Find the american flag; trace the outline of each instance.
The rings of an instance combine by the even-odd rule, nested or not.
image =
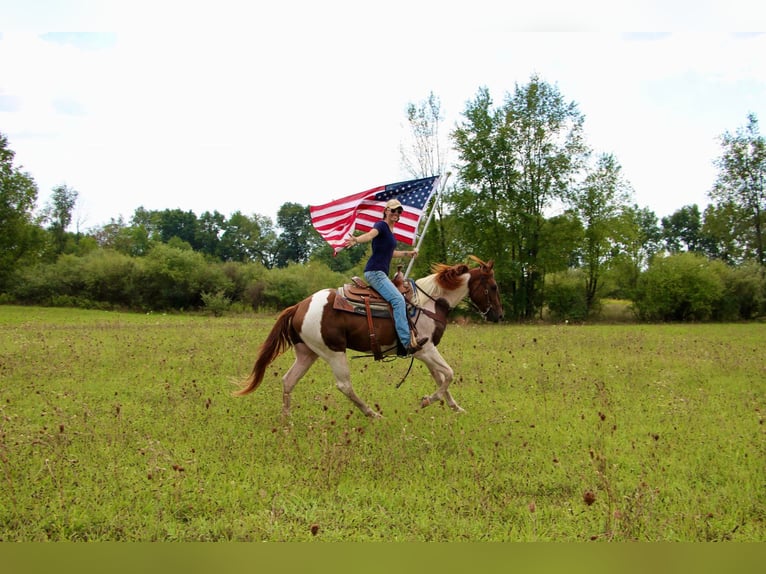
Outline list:
[[[386,201],[395,198],[401,202],[404,210],[394,230],[397,241],[410,245],[414,244],[420,219],[427,203],[437,186],[440,176],[434,176],[380,186],[321,205],[309,207],[312,224],[319,233],[333,248],[335,254],[342,249],[346,238],[356,230],[363,233],[370,230],[376,221],[381,220]]]

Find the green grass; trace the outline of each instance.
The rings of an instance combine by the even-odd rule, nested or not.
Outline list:
[[[356,392],[383,412],[382,420],[367,420],[335,389],[328,367],[318,363],[294,390],[292,424],[281,424],[281,376],[293,361],[290,352],[271,366],[263,386],[247,397],[232,397],[233,382],[245,377],[275,316],[223,317],[144,315],[0,306],[0,541],[86,540],[113,541],[376,541],[765,541],[766,533],[766,452],[764,448],[766,371],[763,355],[766,324],[584,326],[450,325],[439,349],[457,373],[451,391],[468,413],[458,416],[441,404],[419,410],[419,398],[433,390],[426,369],[419,362],[399,389],[408,361],[377,363],[368,358],[350,361]]]

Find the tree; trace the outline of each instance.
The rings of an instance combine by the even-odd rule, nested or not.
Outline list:
[[[225,224],[220,245],[220,256],[222,260],[243,262],[258,261],[266,267],[271,269],[276,253],[276,246],[277,238],[270,219],[257,215],[249,217],[236,210]]]
[[[584,119],[574,102],[566,102],[556,87],[533,75],[526,87],[517,85],[513,94],[508,94],[502,107],[492,110],[492,101],[486,89],[481,89],[473,102],[469,102],[464,113],[466,119],[452,134],[461,160],[460,175],[463,187],[450,196],[454,204],[460,232],[488,258],[495,258],[501,289],[511,297],[512,315],[522,319],[532,318],[542,302],[540,295],[544,276],[539,261],[541,233],[545,222],[545,210],[564,198],[574,176],[581,168],[588,152],[581,133]]]
[[[446,148],[440,138],[440,130],[443,119],[440,100],[431,92],[427,99],[417,104],[408,103],[406,115],[412,138],[408,149],[401,147],[402,162],[413,177],[418,178],[428,177],[443,173],[447,164],[442,150]]]
[[[748,246],[753,232],[749,219],[741,206],[731,201],[708,205],[703,215],[701,237],[704,254],[711,258],[718,259],[730,265],[738,265],[747,260]]]
[[[501,202],[500,191],[504,166],[511,162],[505,159],[502,139],[498,134],[500,113],[493,109],[493,101],[487,89],[482,87],[473,101],[468,103],[463,115],[466,119],[453,131],[452,136],[461,161],[459,183],[447,193],[447,199],[452,209],[452,222],[457,232],[450,247],[458,258],[466,252],[473,250],[486,259],[495,258],[499,283],[503,283],[502,275],[510,276],[510,264],[514,256],[496,243],[505,231],[501,221]]]
[[[447,157],[445,151],[449,148],[442,140],[441,129],[443,118],[440,100],[431,92],[427,99],[416,104],[409,102],[406,113],[408,125],[410,129],[410,146],[401,148],[402,162],[414,179],[441,175],[446,178]],[[421,245],[419,261],[415,263],[416,267],[424,266],[427,270],[430,261],[448,261],[447,246],[448,240],[444,223],[445,211],[445,200],[441,196],[432,200],[434,203],[426,206],[426,211],[433,209],[433,215],[426,234]]]
[[[312,233],[313,228],[311,222],[309,207],[294,203],[285,203],[280,208],[277,214],[277,226],[283,229],[277,241],[277,247],[274,264],[278,268],[286,267],[290,262],[307,263],[313,250],[319,246],[320,237],[316,232]]]
[[[130,222],[132,226],[141,226],[145,229],[148,236],[154,240],[159,240],[159,212],[147,210],[142,205],[135,209]]]
[[[49,222],[49,229],[52,234],[56,253],[59,254],[63,253],[66,245],[66,231],[72,221],[72,214],[78,198],[78,192],[75,190],[65,185],[60,185],[53,188],[51,199],[46,211],[46,216]]]
[[[671,254],[676,254],[684,251],[701,252],[703,247],[702,230],[702,219],[698,206],[694,205],[685,206],[661,220],[662,232],[666,247]]]
[[[174,236],[186,242],[196,250],[198,246],[196,244],[198,233],[198,222],[196,214],[191,211],[184,211],[180,209],[167,209],[157,212],[158,239],[164,243],[168,243]]]
[[[630,186],[622,177],[620,164],[612,154],[601,154],[594,168],[586,177],[582,186],[570,195],[570,202],[584,225],[584,244],[582,249],[583,263],[585,274],[585,294],[586,314],[590,313],[595,304],[602,274],[611,256],[611,249],[615,242],[619,225],[618,219],[632,194]]]
[[[766,189],[764,185],[766,176],[766,140],[760,135],[756,115],[751,113],[748,117],[747,127],[740,128],[733,134],[726,132],[719,138],[723,151],[721,156],[714,162],[719,171],[715,184],[710,193],[710,198],[720,203],[732,203],[740,207],[748,219],[753,233],[751,238],[747,238],[747,244],[754,253],[756,260],[762,265],[766,265],[766,254],[764,250],[764,229],[766,209]]]
[[[135,224],[129,227],[125,222],[121,215],[117,220],[112,218],[109,223],[105,224],[93,231],[93,235],[101,248],[108,249],[112,249],[120,253],[133,257],[145,256],[153,245],[146,228],[142,225]]]
[[[206,211],[198,218],[194,244],[198,250],[207,255],[212,257],[219,258],[220,254],[220,239],[225,227],[226,217],[217,211],[212,212]]]
[[[621,295],[628,298],[633,298],[641,273],[646,270],[653,256],[660,251],[662,237],[656,214],[648,208],[641,208],[634,204],[623,209],[619,217],[616,230],[615,243],[612,248],[611,263]]]
[[[0,132],[0,290],[5,289],[11,276],[24,257],[34,254],[41,246],[43,241],[41,230],[33,215],[38,195],[37,185],[31,176],[12,164],[16,154],[8,147],[7,137]]]
[[[563,213],[546,219],[541,232],[541,246],[538,259],[546,275],[564,271],[581,266],[582,256],[582,247],[584,240],[584,231],[582,223],[577,214],[574,210],[568,210]]]

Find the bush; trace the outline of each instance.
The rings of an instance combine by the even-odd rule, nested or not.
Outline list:
[[[723,321],[742,320],[751,320],[764,312],[764,306],[766,302],[766,281],[763,268],[755,262],[748,262],[738,267],[732,267],[719,260],[711,261],[711,267],[721,278],[725,287],[724,293],[714,309],[713,315],[715,319]]]
[[[566,320],[579,322],[587,319],[587,306],[585,288],[585,276],[580,270],[571,270],[565,272],[553,274],[546,279],[545,292],[545,302],[553,320],[562,321]]]
[[[653,259],[648,269],[639,276],[634,302],[639,318],[648,321],[705,321],[711,319],[725,292],[724,283],[719,273],[705,257],[692,253],[683,253],[666,257],[658,257]]]
[[[249,296],[251,285],[256,284],[263,284],[263,280],[267,273],[267,269],[260,263],[226,262],[221,265],[221,270],[231,287],[226,291],[227,296],[233,301],[247,304],[256,309],[258,305],[253,303]]]
[[[222,290],[215,293],[203,292],[201,296],[203,302],[204,308],[214,316],[217,317],[222,316],[231,306],[231,301]]]
[[[203,255],[195,251],[157,243],[143,260],[143,265],[137,283],[137,289],[140,295],[139,299],[145,309],[154,310],[176,309],[181,310],[200,307],[202,303],[202,291],[215,292],[222,288],[220,282],[225,280],[225,276],[219,267],[217,274],[210,266]]]
[[[333,272],[321,263],[311,262],[305,265],[297,264],[291,264],[284,268],[270,270],[265,280],[262,295],[262,306],[275,309],[281,309],[294,304],[302,300],[320,289],[338,287],[349,280],[348,275]]]
[[[85,279],[84,296],[93,301],[110,303],[112,306],[130,308],[136,307],[139,302],[136,290],[137,275],[140,268],[137,260],[121,253],[106,249],[102,249],[92,252],[80,259]]]

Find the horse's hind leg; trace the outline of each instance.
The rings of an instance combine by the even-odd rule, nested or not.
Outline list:
[[[369,407],[355,392],[352,386],[346,353],[335,353],[326,359],[330,366],[336,379],[336,387],[349,399],[367,416],[373,418],[379,418],[381,415]]]
[[[283,387],[283,417],[287,417],[290,415],[291,393],[295,386],[314,363],[319,356],[303,343],[299,343],[294,346],[295,356],[295,360],[293,364],[285,374],[282,379]]]

